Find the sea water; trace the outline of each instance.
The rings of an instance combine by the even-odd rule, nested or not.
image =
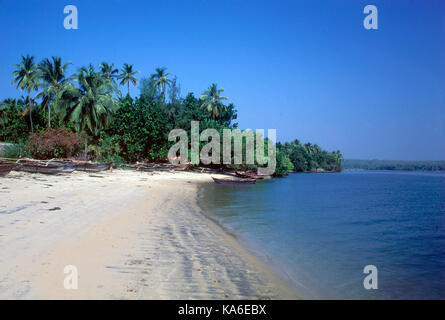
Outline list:
[[[361,171],[345,171],[341,173],[296,173],[284,178],[279,178],[250,185],[206,185],[201,188],[199,203],[205,215],[215,221],[249,250],[269,265],[277,272],[304,298],[324,299],[328,298],[349,299],[445,299],[445,173],[427,172]],[[377,267],[377,289],[365,289],[363,283],[366,276],[364,269],[368,264]]]

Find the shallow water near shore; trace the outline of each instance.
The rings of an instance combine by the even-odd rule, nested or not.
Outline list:
[[[445,173],[426,172],[356,171],[346,171],[341,173],[321,174],[292,174],[286,178],[260,182],[254,185],[228,185],[206,184],[201,188],[198,202],[204,214],[219,224],[242,244],[279,273],[304,298],[373,299],[445,299]],[[378,270],[378,290],[365,290],[363,284],[364,276],[363,270],[366,265],[375,265]]]

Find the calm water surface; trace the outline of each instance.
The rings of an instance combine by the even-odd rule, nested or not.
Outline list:
[[[250,250],[282,274],[293,287],[306,298],[377,299],[445,299],[445,173],[370,171],[347,171],[341,173],[319,174],[292,174],[288,177],[263,182],[247,186],[241,185],[237,186],[212,184],[201,189],[199,203],[206,215],[216,221],[225,229],[233,234]],[[363,268],[367,265],[375,265],[378,269],[378,290],[365,290],[363,286]]]

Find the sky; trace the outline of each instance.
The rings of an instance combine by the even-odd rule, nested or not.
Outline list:
[[[0,0],[0,99],[23,95],[11,84],[13,64],[20,62],[21,55],[34,55],[37,61],[53,56],[60,56],[65,61],[72,61],[69,74],[90,63],[97,67],[102,61],[111,62],[120,68],[125,63],[133,64],[140,77],[149,77],[156,67],[165,67],[178,77],[183,97],[190,91],[199,96],[213,81],[225,89],[224,94],[237,106],[239,127],[245,129],[276,129],[278,141],[291,141],[298,137],[299,141],[316,143],[326,150],[341,150],[345,158],[362,159],[445,160],[445,1],[437,0],[365,0],[295,0],[291,1],[269,0],[228,0],[146,1]],[[368,30],[363,27],[364,7],[370,3],[378,8],[378,30]],[[75,5],[78,10],[78,30],[65,30],[63,23],[66,16],[63,11],[66,5]],[[139,93],[138,87],[130,89],[132,97]]]

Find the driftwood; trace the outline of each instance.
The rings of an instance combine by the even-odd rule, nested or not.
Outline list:
[[[0,177],[4,177],[9,174],[10,171],[14,169],[16,165],[12,163],[10,163],[0,162]]]
[[[16,160],[16,166],[13,170],[35,173],[56,174],[73,172],[75,170],[79,171],[94,172],[98,172],[108,170],[112,167],[112,162],[104,163],[95,163],[87,161],[73,160],[69,159],[59,160],[61,159],[40,160],[30,159],[24,158]]]
[[[176,164],[178,165],[170,164],[148,163],[138,163],[134,164],[125,166],[136,170],[139,171],[151,172],[156,171],[185,171],[190,169],[191,168],[191,164],[187,163],[188,164]]]

